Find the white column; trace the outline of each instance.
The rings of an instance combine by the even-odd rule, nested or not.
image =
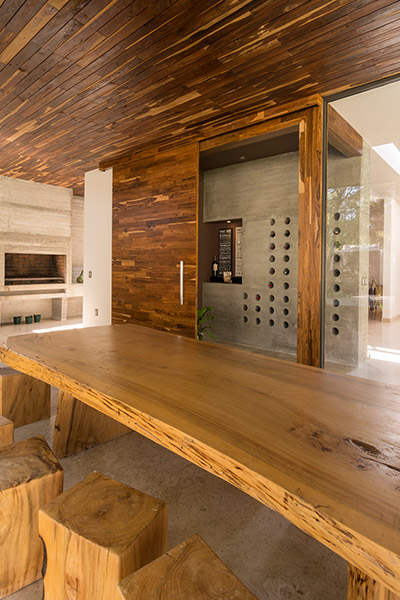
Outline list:
[[[102,172],[96,169],[85,173],[84,229],[84,287],[83,320],[84,326],[111,325],[111,272],[112,250],[112,168]]]

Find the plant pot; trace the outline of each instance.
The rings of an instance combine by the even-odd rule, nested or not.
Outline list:
[[[14,324],[21,324],[21,316],[14,316],[13,319]]]
[[[32,316],[32,315],[28,316],[25,316],[25,323],[28,324],[32,324],[33,317]]]
[[[41,314],[34,314],[33,317],[34,318],[34,322],[40,322],[41,318]]]

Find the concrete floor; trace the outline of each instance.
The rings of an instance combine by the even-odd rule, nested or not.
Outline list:
[[[96,470],[168,502],[169,518],[169,547],[173,546],[195,533],[199,533],[221,558],[260,600],[346,600],[347,578],[347,565],[345,561],[299,530],[279,515],[230,485],[141,436],[133,432],[118,439],[60,461],[65,471],[65,490]],[[56,404],[56,390],[53,390],[52,415],[50,419],[20,428],[15,431],[16,442],[43,433],[51,446]],[[42,600],[42,583],[39,581],[9,596],[9,600]],[[20,325],[0,328],[0,343],[10,335],[28,332],[39,327]],[[40,323],[42,328],[61,325],[54,322]]]

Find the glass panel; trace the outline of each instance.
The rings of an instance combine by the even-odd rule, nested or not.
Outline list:
[[[375,380],[400,384],[400,126],[397,107],[400,96],[400,83],[395,83],[333,102],[328,108],[327,231],[326,296],[326,341],[325,345],[326,367]]]
[[[201,200],[199,234],[199,307],[212,307],[212,319],[206,320],[205,340],[209,330],[219,343],[245,346],[249,349],[296,361],[297,339],[297,270],[299,146],[298,126],[222,147],[201,155]]]

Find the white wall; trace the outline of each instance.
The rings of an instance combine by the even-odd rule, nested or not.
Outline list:
[[[96,170],[85,173],[84,231],[84,291],[83,322],[84,326],[111,325],[111,271],[112,249],[112,169],[102,171]],[[92,277],[88,276],[91,271]]]

